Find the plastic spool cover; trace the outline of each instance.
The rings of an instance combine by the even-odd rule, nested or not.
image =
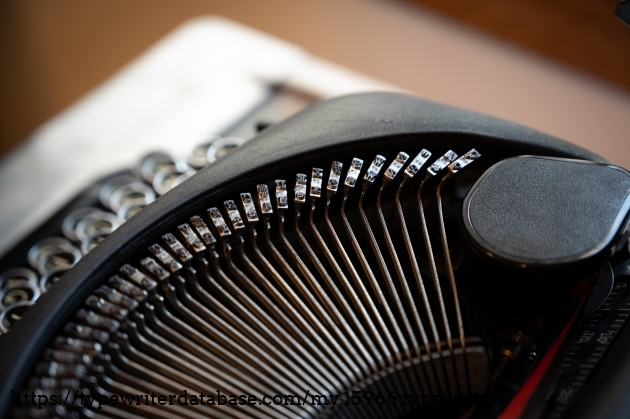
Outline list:
[[[586,161],[533,156],[522,156],[501,161],[489,168],[468,193],[464,203],[463,216],[465,231],[474,248],[484,255],[501,262],[522,267],[546,267],[570,265],[609,256],[618,237],[626,225],[630,206],[630,172],[619,167]]]

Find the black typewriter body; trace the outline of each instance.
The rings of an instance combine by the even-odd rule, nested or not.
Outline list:
[[[624,324],[630,304],[626,290],[630,259],[624,232],[628,224],[627,173],[582,148],[516,124],[399,94],[374,93],[347,96],[318,103],[290,118],[263,130],[253,139],[186,180],[124,223],[62,276],[0,339],[0,414],[4,417],[401,417],[500,418],[629,417],[630,334]],[[70,389],[96,395],[135,390],[142,394],[180,388],[191,393],[203,389],[234,394],[299,394],[305,403],[234,406],[149,406],[37,406],[15,403],[14,394]],[[307,391],[342,397],[336,409],[303,396]],[[548,201],[553,203],[545,210],[554,217],[527,218]],[[60,383],[64,377],[78,379],[44,389],[42,377]],[[539,248],[529,231],[547,231]],[[599,186],[597,194],[585,196],[591,185]],[[556,246],[549,238],[568,238]]]

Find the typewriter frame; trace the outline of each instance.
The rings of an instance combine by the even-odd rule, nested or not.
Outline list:
[[[423,147],[440,149],[455,146],[463,151],[474,146],[487,151],[496,150],[505,157],[528,154],[589,160],[606,163],[600,156],[572,144],[532,129],[491,117],[426,101],[407,95],[380,93],[371,93],[346,96],[318,103],[281,123],[266,129],[244,146],[200,172],[150,205],[126,223],[86,256],[29,310],[10,332],[0,338],[0,417],[9,414],[11,390],[19,391],[48,343],[87,296],[103,283],[125,262],[187,216],[260,181],[267,181],[280,172],[285,173],[305,159],[321,158],[329,162],[331,153],[345,151],[360,144],[365,150],[375,147],[386,148],[394,153],[403,145],[417,140]],[[624,402],[619,392],[630,380],[630,374],[620,373],[619,362],[630,368],[630,357],[619,358],[620,351],[630,349],[630,332],[624,329],[619,337],[619,344],[612,348],[610,356],[604,359],[601,370],[606,370],[609,358],[617,361],[617,377],[611,375],[590,398],[617,395],[606,409],[618,409]],[[611,410],[609,417],[622,411]]]

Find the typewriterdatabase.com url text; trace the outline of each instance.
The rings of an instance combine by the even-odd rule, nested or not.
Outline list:
[[[334,409],[350,406],[404,406],[415,409],[432,406],[432,407],[497,405],[496,397],[489,395],[435,395],[399,394],[394,392],[348,391],[338,394],[316,394],[308,390],[302,395],[287,395],[283,394],[267,395],[239,394],[241,395],[228,394],[218,390],[206,393],[183,390],[178,394],[159,394],[154,392],[138,394],[99,394],[93,395],[80,390],[70,390],[52,394],[40,394],[33,392],[11,392],[13,406],[28,406],[42,409],[47,406],[81,406],[101,409],[106,406],[221,406],[299,406]]]

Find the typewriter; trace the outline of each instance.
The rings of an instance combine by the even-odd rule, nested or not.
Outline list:
[[[225,86],[226,100],[207,110],[204,93],[221,93],[223,86],[186,86],[154,92],[155,112],[143,115],[146,128],[103,126],[104,150],[102,159],[81,163],[89,185],[69,172],[41,182],[29,196],[21,187],[7,190],[17,221],[6,229],[0,266],[0,416],[14,418],[216,418],[339,417],[518,418],[629,417],[630,335],[625,324],[630,308],[630,251],[627,232],[630,208],[630,173],[587,150],[523,126],[399,93],[357,93],[320,101],[316,100],[350,91],[393,90],[388,86],[306,58],[299,50],[256,36],[257,48],[272,47],[276,61],[261,53],[261,61],[273,62],[254,75],[239,62],[228,63],[251,87],[235,96],[235,86]],[[201,35],[210,40],[228,31],[235,43],[252,41],[252,33],[221,20],[191,23],[83,103],[39,136],[80,144],[81,122],[100,112],[105,99],[118,104],[133,78],[159,77],[171,62],[152,74],[146,72],[174,45],[192,48]],[[298,64],[328,75],[328,91],[313,91],[314,78],[286,80],[281,70]],[[183,93],[189,101],[175,117],[160,118],[159,102]],[[27,150],[2,167],[4,176],[17,173],[33,155]],[[66,182],[46,201],[50,182]],[[212,61],[197,57],[192,73]],[[33,146],[38,154],[48,149],[47,140]],[[140,140],[126,144],[130,130]],[[120,155],[108,156],[106,151],[121,149]]]

